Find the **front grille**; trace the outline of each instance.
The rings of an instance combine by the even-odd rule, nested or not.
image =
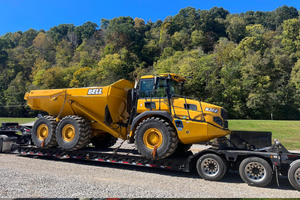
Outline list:
[[[222,120],[227,120],[228,118],[228,112],[224,109],[222,107],[221,112],[221,117],[224,119]]]
[[[228,121],[226,120],[224,120],[224,128],[227,129],[228,129]]]
[[[221,117],[223,118],[224,124],[224,128],[227,129],[228,127],[228,113],[225,109],[221,109]]]

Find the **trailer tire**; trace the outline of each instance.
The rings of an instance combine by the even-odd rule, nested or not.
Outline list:
[[[149,159],[157,160],[162,159],[171,155],[176,149],[178,143],[178,139],[176,134],[173,128],[170,123],[163,119],[158,117],[151,117],[145,119],[141,122],[139,124],[135,132],[135,145],[140,154],[145,157]],[[154,157],[153,154],[155,150],[155,145],[157,148]]]
[[[251,157],[244,159],[241,163],[239,167],[239,173],[241,177],[244,182],[251,186],[263,187],[268,185],[272,180],[273,176],[272,171],[272,169],[269,163],[265,160],[261,158],[257,157]]]
[[[107,148],[112,146],[117,143],[118,138],[115,137],[110,134],[105,132],[105,133],[102,134],[104,135],[98,135],[92,138],[91,141],[93,145],[97,148]]]
[[[40,147],[53,147],[57,146],[56,133],[55,135],[57,124],[57,122],[53,116],[44,116],[40,118],[34,123],[31,134],[31,138],[35,146]]]
[[[296,160],[290,164],[290,168],[288,172],[288,179],[290,183],[293,187],[299,191],[300,191],[300,159],[298,160]]]
[[[90,143],[91,139],[91,129],[90,125],[87,120],[79,116],[71,115],[63,118],[59,123],[57,127],[56,134],[57,141],[60,148],[71,151],[79,149],[86,147],[86,145]]]
[[[215,154],[203,154],[198,160],[196,166],[198,174],[204,179],[207,180],[212,181],[216,181],[220,180],[224,176],[227,171],[227,162],[221,157]]]

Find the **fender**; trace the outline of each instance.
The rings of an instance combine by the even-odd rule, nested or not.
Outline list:
[[[148,111],[144,112],[135,117],[132,122],[130,130],[133,131],[133,129],[138,121],[143,118],[147,116],[162,116],[168,119],[172,122],[173,120],[172,116],[166,111]]]

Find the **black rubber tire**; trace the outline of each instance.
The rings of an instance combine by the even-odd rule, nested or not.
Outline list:
[[[300,159],[296,160],[290,164],[290,167],[288,173],[288,179],[290,183],[296,190],[300,191]]]
[[[103,138],[100,136],[96,136],[91,139],[92,144],[97,148],[107,148],[112,146],[117,143],[118,138],[115,137],[108,133],[105,133],[105,134],[104,138]],[[99,139],[100,137],[102,138],[100,139]]]
[[[43,147],[53,147],[57,146],[56,133],[57,122],[55,118],[52,116],[44,116],[40,118],[35,122],[31,132],[31,137],[33,142],[35,146],[40,147],[42,146],[43,140],[39,139],[37,135],[38,126],[45,125],[48,127],[48,135],[46,139],[45,140]]]
[[[85,147],[90,143],[91,139],[91,128],[89,122],[85,119],[79,116],[71,115],[63,118],[59,123],[57,127],[56,134],[57,142],[60,148],[71,151],[81,149]],[[74,138],[70,141],[66,141],[63,139],[62,132],[63,128],[67,125],[72,125],[75,129],[75,134]]]
[[[178,143],[178,139],[173,127],[166,120],[156,117],[145,118],[142,122],[140,122],[135,132],[135,145],[140,154],[145,157],[149,159],[157,160],[162,159],[169,156],[174,152],[176,148]],[[153,149],[148,148],[144,143],[143,138],[146,131],[151,128],[155,128],[159,130],[161,132],[162,136],[162,143],[157,149],[155,158],[154,159],[152,154],[153,150]]]
[[[239,167],[239,173],[241,177],[244,182],[251,186],[263,187],[268,185],[272,180],[273,178],[273,174],[272,169],[269,163],[265,160],[261,158],[257,157],[251,157],[244,159],[241,163]]]
[[[207,180],[212,181],[216,181],[220,180],[224,176],[227,171],[227,162],[221,157],[215,154],[211,154],[209,153],[201,156],[198,160],[196,166],[198,174],[204,179]],[[210,167],[210,169],[206,168],[209,167]]]

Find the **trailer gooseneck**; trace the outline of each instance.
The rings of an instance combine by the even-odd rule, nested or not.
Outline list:
[[[279,186],[279,176],[288,176],[289,181],[294,188],[300,191],[300,154],[292,153],[287,150],[280,142],[276,140],[271,145],[271,133],[267,132],[257,132],[235,131],[227,137],[216,138],[213,142],[210,148],[194,153],[188,151],[174,154],[166,158],[155,160],[144,157],[135,149],[110,148],[102,149],[91,147],[73,151],[68,151],[61,148],[40,148],[32,145],[30,138],[31,127],[20,126],[16,123],[3,123],[0,132],[0,152],[5,153],[16,153],[22,155],[26,155],[58,157],[104,162],[141,166],[155,168],[160,168],[179,171],[189,172],[196,168],[199,175],[205,180],[216,181],[220,180],[228,170],[238,171],[243,181],[251,186],[265,187],[275,178]]]

